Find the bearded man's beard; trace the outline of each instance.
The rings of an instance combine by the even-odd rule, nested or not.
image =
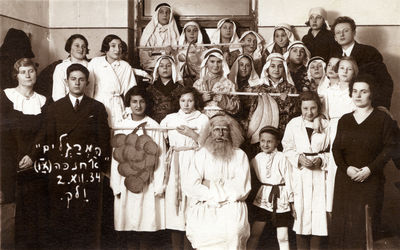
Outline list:
[[[231,140],[227,138],[217,138],[221,141],[218,141],[210,135],[206,140],[205,144],[205,148],[212,154],[217,158],[223,160],[228,160],[232,158],[234,152]]]

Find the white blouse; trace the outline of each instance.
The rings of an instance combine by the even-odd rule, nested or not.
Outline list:
[[[34,92],[32,96],[28,97],[26,97],[17,91],[16,88],[9,88],[4,90],[5,93],[7,97],[13,104],[14,109],[23,113],[23,114],[30,115],[37,115],[41,113],[41,109],[46,102],[46,97],[35,92]]]

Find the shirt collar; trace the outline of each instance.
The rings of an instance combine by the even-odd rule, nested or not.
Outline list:
[[[355,41],[354,40],[351,46],[350,46],[346,49],[342,49],[344,54],[349,57],[350,56],[353,49],[355,45]]]
[[[83,98],[83,95],[77,98],[73,96],[70,94],[68,94],[70,100],[73,106],[74,104],[75,106],[76,99],[80,100],[79,101],[79,103],[81,103]]]

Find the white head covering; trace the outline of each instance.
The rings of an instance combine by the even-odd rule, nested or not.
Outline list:
[[[223,52],[220,49],[216,48],[212,48],[205,51],[204,54],[202,62],[200,66],[201,71],[200,74],[200,78],[202,78],[206,75],[207,71],[207,62],[210,56],[214,56],[222,60],[222,66],[223,76],[226,77],[228,76],[229,72],[230,72],[229,67],[223,56]]]
[[[162,59],[167,59],[171,62],[172,70],[172,79],[174,83],[182,79],[181,78],[179,73],[177,70],[176,66],[175,61],[173,58],[173,57],[167,55],[163,55],[159,57],[156,62],[153,73],[153,83],[157,80],[159,76],[158,71],[159,66]]]
[[[283,55],[286,61],[288,60],[291,49],[297,47],[304,48],[306,54],[306,58],[304,58],[303,63],[304,66],[307,66],[307,64],[310,58],[311,58],[311,54],[310,52],[302,41],[295,41],[291,43],[290,43],[287,49],[287,52]]]
[[[250,30],[243,33],[239,40],[239,42],[242,42],[245,37],[249,34],[254,34],[257,40],[257,47],[255,51],[254,51],[252,55],[251,55],[254,60],[260,59],[262,56],[262,55],[264,48],[265,42],[263,38],[257,33],[253,31]],[[240,50],[243,54],[243,48],[242,48]]]
[[[198,35],[196,44],[202,44],[203,42],[203,37],[201,32],[200,27],[196,22],[192,21],[189,22],[187,22],[184,26],[181,34],[179,40],[179,45],[183,45],[187,44],[185,33],[186,28],[189,26],[196,26],[198,29]]]
[[[259,77],[256,71],[255,70],[253,59],[250,55],[246,54],[240,54],[233,64],[231,68],[229,76],[229,80],[230,80],[237,85],[237,77],[239,69],[239,60],[244,57],[248,58],[250,60],[252,68],[251,71],[250,76],[248,80],[249,85],[252,87],[258,85],[260,80],[259,81]]]
[[[318,62],[322,63],[323,73],[322,78],[320,79],[324,79],[325,77],[326,71],[325,73],[326,64],[324,58],[323,58],[319,56],[314,56],[316,57],[313,57],[308,61],[307,66],[307,78],[311,81],[313,79],[311,75],[311,71],[310,67],[311,63],[315,61]]]
[[[306,24],[309,25],[309,20],[312,14],[313,15],[319,15],[323,17],[326,25],[326,29],[329,30],[330,30],[330,28],[329,24],[327,20],[327,14],[325,10],[321,7],[315,7],[310,9],[308,14]]]
[[[276,30],[283,29],[285,32],[288,38],[289,42],[289,44],[295,40],[292,30],[290,25],[285,23],[280,23],[282,24],[278,24],[274,27],[274,31],[271,38],[268,43],[266,47],[271,54],[275,44],[274,38]]]
[[[155,12],[153,13],[152,18],[143,31],[140,40],[140,46],[144,46],[148,45],[148,42],[152,35],[156,32],[164,31],[167,32],[169,41],[169,45],[178,45],[179,33],[175,20],[172,8],[166,5],[164,5],[158,8],[157,8]],[[158,21],[158,15],[161,8],[161,7],[165,7],[170,8],[170,11],[171,10],[169,23],[165,25],[161,25]]]
[[[265,65],[263,67],[262,72],[260,78],[260,84],[265,84],[269,86],[272,85],[269,78],[268,72],[268,68],[270,67],[272,60],[276,60],[281,61],[283,62],[284,70],[284,75],[283,77],[289,84],[294,85],[294,83],[292,79],[289,71],[287,65],[286,61],[284,57],[284,56],[279,53],[271,53],[267,58]]]
[[[239,43],[239,38],[237,34],[237,29],[236,25],[234,21],[228,18],[223,18],[218,22],[216,31],[212,34],[211,39],[210,37],[211,44],[219,44],[221,43],[220,38],[221,28],[224,23],[228,21],[232,23],[233,23],[233,34],[231,38],[230,43]],[[230,45],[230,51],[236,50],[240,48],[239,47]]]

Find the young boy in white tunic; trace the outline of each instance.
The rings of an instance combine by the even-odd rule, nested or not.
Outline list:
[[[248,243],[248,249],[256,249],[261,235],[267,222],[272,224],[277,230],[277,238],[280,249],[289,249],[288,228],[291,221],[290,214],[291,210],[295,218],[293,191],[291,187],[291,166],[285,155],[277,150],[278,145],[281,137],[279,129],[271,126],[266,126],[261,129],[259,134],[260,140],[260,147],[262,152],[258,153],[255,158],[251,161],[251,165],[254,169],[257,177],[261,184],[253,203],[255,206],[255,220],[252,226],[251,236]]]
[[[242,150],[238,148],[243,141],[242,131],[239,125],[234,119],[227,115],[216,115],[210,121],[210,125],[200,137],[200,144],[204,146],[194,154],[183,189],[184,193],[189,197],[190,204],[187,211],[186,232],[188,238],[195,249],[245,249],[250,232],[247,208],[245,200],[251,188],[250,178],[249,163],[247,156]]]

